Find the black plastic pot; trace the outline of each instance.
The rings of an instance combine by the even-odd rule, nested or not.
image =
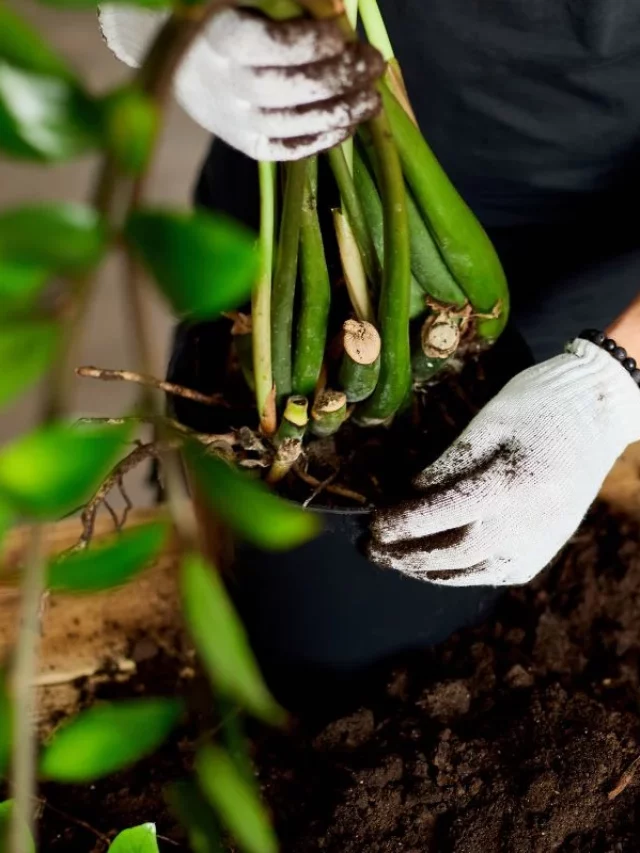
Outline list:
[[[478,624],[488,616],[501,595],[500,590],[482,587],[463,588],[441,587],[374,566],[363,555],[362,543],[368,532],[370,512],[366,510],[316,510],[322,514],[325,531],[317,540],[290,552],[274,554],[243,546],[237,548],[235,566],[229,576],[229,586],[246,625],[258,659],[275,694],[289,707],[335,706],[335,699],[347,702],[350,688],[398,653],[429,648],[464,627]],[[227,389],[225,368],[229,339],[227,325],[210,324],[183,325],[177,329],[168,380],[208,393]],[[509,330],[491,352],[485,369],[495,378],[493,393],[532,359],[520,336]],[[187,400],[174,399],[174,414],[180,421],[199,431],[226,431],[239,413],[211,409]]]
[[[400,652],[413,651],[436,645],[463,627],[477,624],[489,615],[501,592],[495,589],[438,587],[373,565],[362,555],[361,544],[367,533],[371,513],[360,510],[319,510],[325,525],[325,532],[316,540],[285,554],[268,553],[244,547],[239,550],[230,585],[263,669],[276,694],[289,706],[329,704],[337,698],[347,701],[348,689]],[[342,694],[339,698],[330,696],[335,689]]]

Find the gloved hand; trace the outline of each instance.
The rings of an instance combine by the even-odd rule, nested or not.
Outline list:
[[[227,9],[215,15],[189,51],[176,75],[175,92],[180,105],[200,125],[250,157],[262,160],[296,160],[330,148],[345,140],[359,123],[375,114],[381,105],[373,84],[384,69],[381,55],[367,44],[347,43],[334,22],[303,19],[276,23],[249,12]],[[166,13],[105,4],[100,10],[100,23],[106,41],[117,57],[130,66],[139,65],[152,39],[166,18]]]
[[[451,448],[416,480],[417,496],[396,508],[379,512],[373,522],[370,558],[382,566],[443,585],[461,586],[525,584],[543,569],[573,535],[615,461],[629,444],[640,439],[640,388],[622,365],[595,344],[579,339],[568,346],[566,353],[520,373],[481,411]]]

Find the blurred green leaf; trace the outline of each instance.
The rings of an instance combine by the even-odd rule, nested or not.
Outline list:
[[[0,671],[0,778],[4,775],[8,766],[11,748],[11,739],[12,723],[11,725],[12,712],[10,700],[7,688],[5,672]]]
[[[95,9],[99,4],[101,0],[38,0],[43,5],[60,8],[81,9]],[[169,8],[173,5],[171,0],[109,0],[109,4],[118,3],[131,6],[136,6],[159,9]]]
[[[219,574],[198,553],[185,556],[182,569],[181,586],[184,614],[191,635],[209,676],[217,689],[231,697],[252,713],[270,723],[282,723],[285,714],[268,691],[254,657],[243,626],[232,605]]]
[[[33,308],[39,295],[44,289],[51,275],[47,269],[35,265],[7,262],[0,259],[0,323],[6,319],[13,319],[22,316]]]
[[[2,3],[0,7],[0,58],[13,65],[24,70],[46,75],[65,78],[69,79],[73,77],[73,73],[67,64],[27,22]]]
[[[126,226],[126,236],[154,277],[164,294],[179,313],[200,317],[211,317],[240,306],[249,298],[256,275],[258,259],[254,235],[242,226],[223,216],[200,212],[185,214],[163,211],[143,211],[133,215]]]
[[[229,756],[219,748],[210,745],[201,749],[196,758],[196,772],[203,791],[206,797],[217,810],[222,820],[237,842],[246,853],[277,853],[278,844],[267,813],[254,786],[238,771]]]
[[[49,321],[35,321],[14,323],[0,327],[0,405],[4,404],[23,391],[43,375],[54,359],[60,336],[58,325]]]
[[[160,116],[156,104],[142,92],[129,88],[117,92],[106,99],[104,107],[105,113],[106,143],[122,171],[135,175],[140,174],[148,164],[157,136],[160,124]]]
[[[74,83],[65,79],[37,74],[19,69],[5,62],[0,62],[0,150],[14,156],[49,162],[66,160],[87,152],[99,144],[100,124],[101,118],[98,105]]]
[[[166,799],[172,811],[186,830],[190,849],[195,853],[223,853],[224,848],[221,841],[219,825],[214,811],[205,799],[197,785],[191,780],[184,780],[170,786],[166,793]]]
[[[169,530],[168,525],[163,523],[154,523],[123,532],[116,540],[108,544],[74,553],[53,563],[49,568],[47,586],[53,592],[91,593],[126,584],[139,572],[150,564],[160,553],[167,539]]]
[[[106,776],[134,763],[160,746],[177,722],[182,712],[181,701],[173,699],[138,699],[90,708],[59,728],[43,751],[40,763],[40,773],[46,779],[66,783],[83,783]]]
[[[218,517],[238,535],[250,543],[268,550],[285,550],[296,547],[313,538],[320,532],[320,522],[317,516],[279,498],[260,482],[250,478],[213,455],[204,453],[200,447],[192,444],[187,447],[187,458],[206,498]]]
[[[0,263],[6,262],[44,267],[57,272],[78,272],[92,267],[99,261],[106,247],[107,237],[106,230],[95,209],[80,204],[60,202],[34,205],[3,211],[0,215]]]
[[[156,827],[154,823],[146,823],[141,825],[125,830],[118,834],[109,847],[110,853],[159,853],[156,832]]]
[[[0,803],[0,853],[4,853],[10,849],[9,844],[9,837],[14,804],[13,800],[8,800]],[[35,853],[36,848],[25,821],[24,824],[24,837],[21,848],[24,853]]]
[[[84,504],[95,491],[111,468],[131,433],[131,426],[77,427],[59,423],[39,428],[0,449],[0,496],[16,511],[38,518],[61,516]]]

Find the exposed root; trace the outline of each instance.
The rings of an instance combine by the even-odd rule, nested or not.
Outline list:
[[[162,391],[169,394],[191,400],[205,405],[229,408],[229,404],[225,400],[222,394],[206,395],[194,390],[172,383],[160,380],[154,377],[125,370],[115,370],[99,368],[91,366],[76,367],[76,374],[81,377],[98,379],[104,381],[125,381]]]
[[[613,801],[625,791],[634,780],[637,770],[640,765],[640,756],[638,756],[631,764],[627,770],[623,774],[619,782],[613,790],[608,795],[608,800]]]
[[[89,545],[93,537],[96,518],[100,506],[106,503],[106,497],[114,487],[118,486],[122,488],[123,477],[147,459],[159,459],[163,453],[180,447],[182,443],[179,439],[174,441],[143,444],[139,443],[137,447],[119,462],[102,484],[94,496],[84,508],[81,514],[82,532],[77,543],[61,555],[61,559],[74,552],[86,549]],[[115,513],[111,510],[116,530],[122,529],[123,521],[119,522]]]
[[[368,503],[368,499],[363,495],[340,485],[325,481],[324,483],[308,473],[299,464],[292,467],[295,474],[308,485],[316,490],[320,489],[319,494],[323,491],[336,495],[355,502],[363,506]],[[317,497],[317,494],[311,497]]]

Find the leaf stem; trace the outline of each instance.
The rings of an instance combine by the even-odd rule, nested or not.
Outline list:
[[[341,147],[331,149],[328,153],[328,158],[339,189],[343,206],[347,215],[349,225],[352,230],[360,252],[365,272],[370,282],[374,283],[379,279],[380,271],[372,236],[369,230],[367,223],[354,182],[353,176]]]
[[[369,42],[381,52],[386,63],[395,58],[395,54],[382,14],[378,5],[377,0],[359,0],[358,7],[359,13]]]
[[[277,427],[273,386],[271,324],[271,313],[275,220],[275,167],[273,163],[264,161],[259,163],[259,171],[261,206],[261,216],[259,241],[260,255],[260,274],[253,293],[252,310],[254,374],[257,405],[262,432],[271,436]]]
[[[400,161],[387,116],[384,112],[368,123],[380,166],[381,190],[384,213],[385,266],[378,315],[382,346],[379,381],[373,394],[357,414],[358,421],[369,426],[384,422],[396,413],[404,401],[410,389],[411,375],[409,327],[411,270],[410,244],[404,180]]]
[[[288,164],[286,168],[286,181],[276,267],[273,284],[273,294],[271,318],[273,371],[277,399],[282,400],[292,392],[292,342],[294,307],[300,237],[301,212],[308,169],[308,160],[303,160]]]
[[[317,206],[317,157],[310,162],[301,212],[300,255],[301,305],[298,319],[293,374],[293,389],[295,393],[307,396],[314,392],[321,372],[324,356],[331,297],[331,288]]]

